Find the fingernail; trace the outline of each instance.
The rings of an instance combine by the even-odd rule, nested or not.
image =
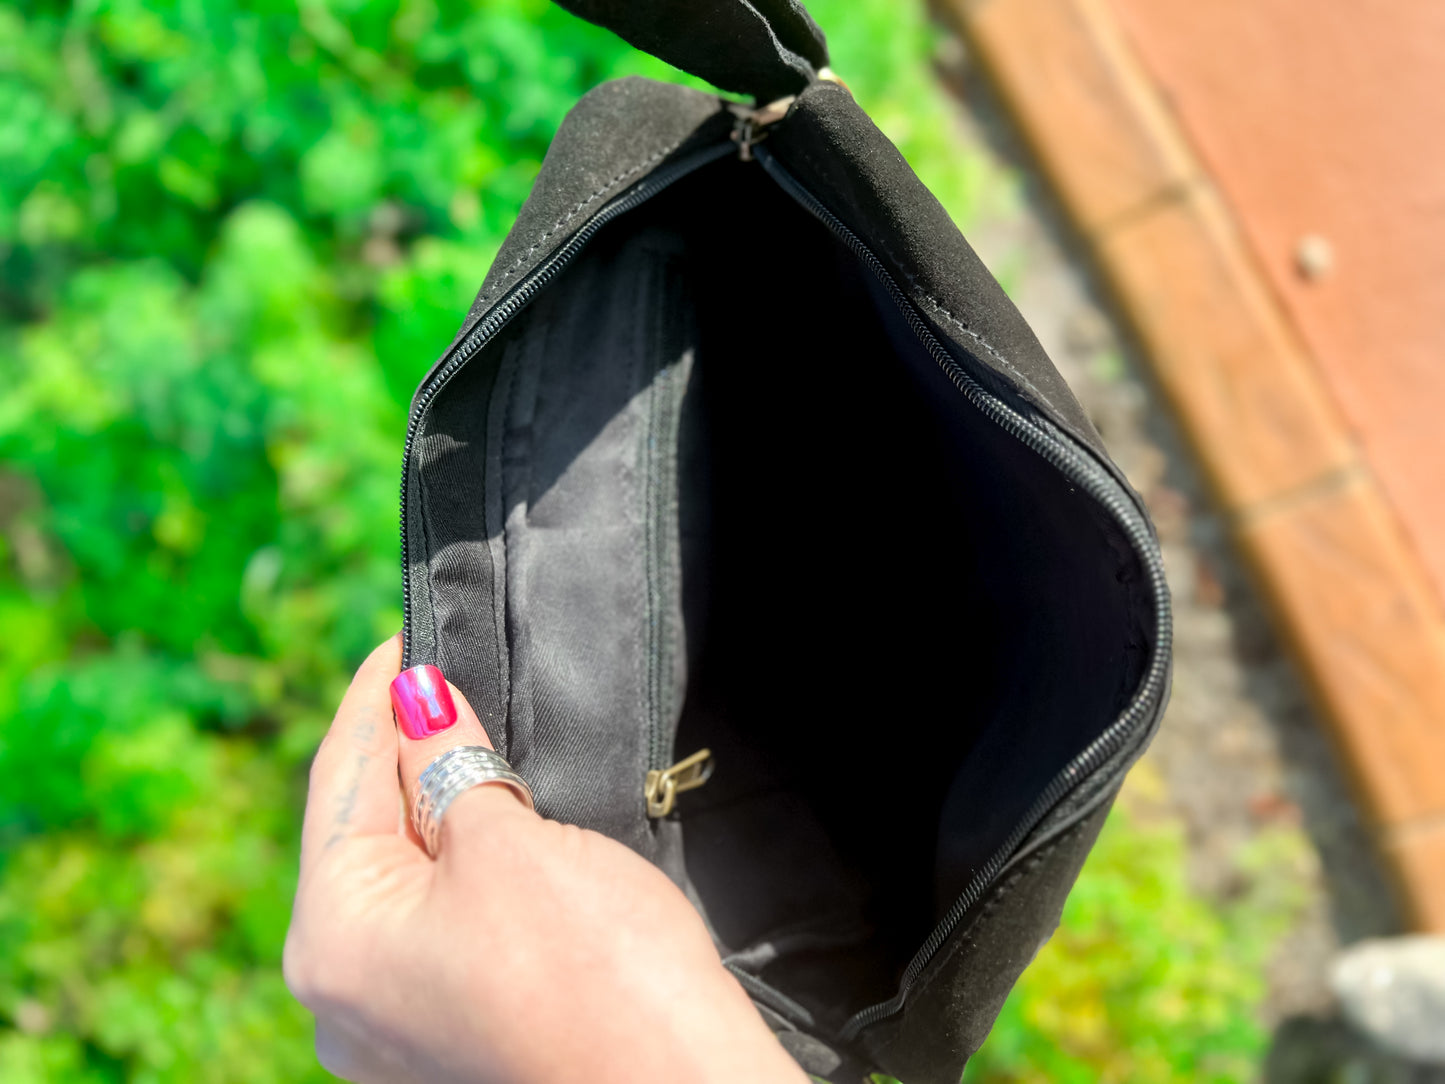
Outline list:
[[[391,698],[398,724],[408,739],[419,740],[434,735],[451,727],[457,720],[457,711],[448,686],[440,670],[433,665],[421,665],[402,672],[390,685]]]

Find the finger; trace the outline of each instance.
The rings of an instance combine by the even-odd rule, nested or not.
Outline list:
[[[358,1048],[347,1033],[317,1018],[315,1032],[315,1049],[318,1062],[329,1073],[346,1081],[361,1080],[370,1060]]]
[[[404,672],[392,683],[392,698],[400,734],[399,766],[403,790],[410,804],[421,773],[438,757],[452,748],[469,745],[495,747],[463,694],[444,679],[440,670],[433,666],[419,666]],[[488,785],[475,788],[458,797],[446,815],[448,821],[464,803],[469,807],[476,803],[482,811],[495,808],[505,813],[527,809],[510,787]]]
[[[318,1017],[315,1030],[315,1048],[318,1061],[326,1071],[343,1080],[361,1082],[368,1084],[412,1084],[416,1078],[385,1057],[363,1029],[348,1029]]]
[[[345,838],[360,835],[395,834],[397,826],[397,742],[388,690],[401,665],[401,639],[399,634],[377,647],[359,668],[314,759],[302,833],[301,871],[303,878],[327,849]]]

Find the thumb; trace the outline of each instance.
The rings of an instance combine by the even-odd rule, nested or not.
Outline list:
[[[391,684],[391,698],[399,732],[399,776],[411,815],[419,777],[432,762],[452,748],[479,745],[494,750],[494,745],[464,695],[447,681],[440,670],[433,665],[421,665],[402,672]],[[470,822],[476,819],[521,814],[533,816],[517,793],[507,786],[489,785],[474,787],[460,795],[444,813],[442,851],[457,829],[453,822]]]

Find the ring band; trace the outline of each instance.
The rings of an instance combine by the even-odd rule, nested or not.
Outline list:
[[[439,851],[442,820],[448,808],[459,795],[477,786],[492,784],[509,786],[530,810],[535,808],[532,791],[525,781],[502,756],[484,746],[472,745],[455,747],[437,757],[422,771],[413,795],[412,810],[413,824],[429,855],[435,858]]]

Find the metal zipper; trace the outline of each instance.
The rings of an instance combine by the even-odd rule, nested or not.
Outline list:
[[[658,797],[658,778],[668,771],[674,744],[674,713],[673,655],[676,645],[671,626],[671,603],[680,597],[680,584],[673,582],[674,541],[671,529],[676,498],[677,449],[681,410],[680,393],[685,390],[691,362],[687,355],[673,357],[669,342],[658,351],[659,365],[647,385],[647,429],[643,444],[645,463],[642,471],[645,500],[643,545],[646,588],[645,717],[647,736],[647,768],[644,795],[648,817],[662,817],[671,811],[677,790],[664,802]],[[666,260],[656,265],[655,302],[664,313],[677,304],[671,291],[674,267]]]
[[[678,645],[670,634],[667,612],[671,602],[679,598],[681,585],[672,579],[671,521],[675,498],[677,441],[682,395],[685,391],[690,363],[662,354],[662,363],[649,384],[645,477],[647,507],[644,515],[647,593],[646,710],[648,760],[642,791],[647,818],[657,820],[672,814],[678,795],[701,786],[710,778],[714,767],[710,750],[705,748],[669,766],[675,752],[675,691],[672,680],[673,653]],[[665,287],[659,291],[664,307],[674,302]],[[660,265],[663,282],[672,275],[671,265]]]
[[[923,346],[945,374],[975,408],[1061,472],[1081,490],[1097,501],[1123,530],[1144,565],[1156,610],[1156,646],[1144,679],[1126,711],[1051,781],[1017,826],[973,878],[906,967],[895,997],[857,1012],[841,1028],[839,1037],[851,1041],[863,1028],[897,1013],[913,983],[967,912],[979,900],[1034,827],[1071,790],[1125,744],[1151,718],[1167,679],[1168,646],[1172,636],[1172,619],[1161,554],[1152,532],[1121,485],[1074,441],[1049,421],[1021,413],[978,383],[946,351],[886,267],[861,239],[793,176],[766,149],[753,142],[751,153],[783,190],[824,225],[874,274]]]
[[[571,239],[524,278],[463,340],[448,359],[426,379],[413,400],[405,439],[400,494],[400,523],[403,590],[404,668],[413,665],[411,641],[412,601],[408,531],[408,483],[414,446],[421,419],[434,397],[458,371],[556,276],[569,264],[604,225],[643,204],[686,175],[733,152],[734,144],[723,141],[656,171],[628,191],[600,209]]]
[[[644,795],[648,817],[655,819],[668,816],[673,810],[677,795],[704,785],[712,776],[714,765],[710,749],[704,748],[667,768],[654,768],[646,773],[644,784]]]

